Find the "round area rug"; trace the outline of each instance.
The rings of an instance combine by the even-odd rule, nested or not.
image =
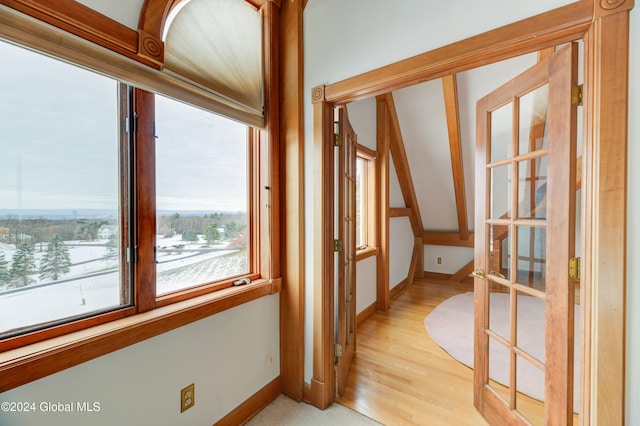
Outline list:
[[[425,328],[433,340],[455,359],[472,368],[474,357],[473,348],[474,332],[474,298],[473,291],[451,297],[437,306],[424,320]],[[545,327],[545,302],[541,299],[529,296],[519,295],[517,301],[518,307],[517,330],[519,347],[543,363],[545,359],[544,331]],[[518,357],[516,369],[517,375],[516,380],[518,391],[541,401],[544,399],[544,373],[525,359]],[[490,328],[501,336],[508,338],[510,326],[509,309],[509,294],[492,293],[490,303]],[[509,383],[509,350],[496,341],[491,340],[489,350],[489,375],[491,379],[505,385]],[[579,305],[575,305],[575,347],[580,349],[580,316]],[[579,350],[574,352],[574,389],[579,389]],[[574,391],[574,412],[578,412],[579,402],[579,393]]]

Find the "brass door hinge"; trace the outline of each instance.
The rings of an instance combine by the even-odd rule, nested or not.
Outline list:
[[[338,252],[342,251],[343,246],[342,244],[342,240],[338,239],[335,239],[334,241],[333,248],[334,252]]]
[[[578,280],[580,279],[580,258],[578,258],[574,257],[569,260],[569,274],[570,278]]]
[[[334,133],[334,137],[333,144],[335,147],[341,147],[343,144],[343,135],[339,133]]]
[[[334,356],[337,358],[342,357],[343,352],[342,345],[338,343],[337,342],[334,346]]]
[[[582,106],[583,104],[583,85],[581,84],[577,86],[573,86],[571,92],[571,99],[572,105],[577,106]]]

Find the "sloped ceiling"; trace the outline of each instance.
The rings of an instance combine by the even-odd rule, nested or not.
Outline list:
[[[392,92],[394,100],[421,215],[425,230],[436,231],[458,231],[456,206],[442,80],[438,79]],[[475,169],[475,143],[476,101],[536,63],[537,54],[529,54],[458,74],[457,79],[461,143],[462,148],[468,225],[471,231],[474,227]],[[358,141],[375,150],[375,99],[366,99],[349,104],[350,119],[359,137]],[[390,176],[390,207],[404,207],[396,176]]]
[[[442,83],[439,79],[401,90],[393,93],[414,183],[425,230],[452,231],[458,230],[450,154],[443,94]],[[470,230],[474,229],[475,161],[475,143],[476,101],[536,63],[536,54],[531,54],[457,74],[461,142],[462,146],[467,212]]]

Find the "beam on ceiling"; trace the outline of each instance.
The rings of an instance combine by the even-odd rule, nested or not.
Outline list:
[[[460,132],[460,125],[456,75],[452,74],[443,77],[442,80],[444,95],[447,125],[448,131],[452,172],[454,187],[459,234],[461,240],[467,240],[469,236],[468,218],[466,202],[464,173]]]
[[[436,245],[458,247],[463,247],[474,248],[474,234],[470,232],[468,240],[460,240],[458,232],[446,232],[428,231],[423,232],[423,243],[426,245]]]
[[[390,148],[401,190],[406,207],[411,209],[411,213],[409,217],[414,236],[419,237],[424,231],[416,195],[410,172],[410,169],[405,149],[401,131],[393,98],[392,93],[388,93],[379,97],[384,100],[387,105],[387,113],[389,118],[390,130]]]

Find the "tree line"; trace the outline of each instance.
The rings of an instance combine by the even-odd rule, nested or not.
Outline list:
[[[0,285],[7,285],[15,287],[24,287],[36,282],[31,276],[37,270],[40,274],[40,280],[50,279],[56,281],[63,275],[69,272],[72,265],[70,258],[69,250],[61,236],[56,233],[48,243],[45,253],[41,258],[39,268],[36,269],[36,262],[34,250],[34,246],[30,241],[26,240],[18,245],[13,255],[11,267],[4,253],[0,253]]]

